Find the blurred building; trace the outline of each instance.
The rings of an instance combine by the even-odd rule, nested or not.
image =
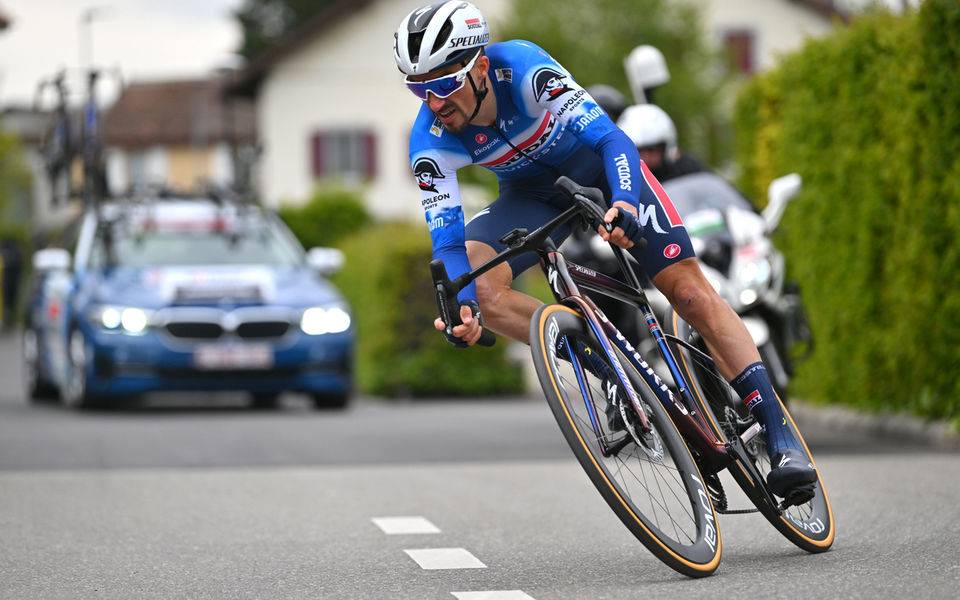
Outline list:
[[[748,75],[775,66],[778,56],[799,48],[806,39],[824,36],[830,33],[838,22],[846,22],[849,17],[845,2],[833,0],[688,0],[701,8],[707,32],[716,46],[727,50],[730,58],[730,66],[734,72]]]
[[[122,89],[116,101],[101,114],[100,138],[106,170],[107,190],[110,195],[121,195],[142,186],[158,186],[192,191],[208,184],[219,186],[252,185],[254,163],[256,159],[256,114],[251,100],[224,94],[224,78],[217,76],[209,79],[133,83]],[[33,231],[46,231],[62,225],[80,209],[83,180],[83,169],[80,151],[83,137],[81,110],[70,106],[66,113],[68,132],[67,150],[58,150],[53,133],[58,117],[55,108],[9,107],[3,111],[1,124],[4,131],[17,136],[32,177],[31,196],[24,199],[16,199],[7,212],[13,219],[31,222]],[[59,161],[64,167],[55,168]]]
[[[260,196],[267,207],[306,200],[316,185],[329,179],[361,188],[370,211],[380,218],[422,219],[418,189],[413,183],[407,152],[409,130],[421,102],[405,89],[391,55],[392,33],[406,14],[418,3],[389,0],[342,0],[321,11],[315,18],[289,34],[277,46],[252,61],[235,81],[234,89],[239,95],[256,100],[260,150]],[[717,44],[733,50],[738,70],[749,73],[772,66],[777,54],[798,48],[806,38],[829,34],[837,17],[843,17],[830,0],[693,0],[702,6],[707,30]],[[510,7],[510,0],[479,1],[486,17],[494,24]]]
[[[184,190],[198,189],[208,184],[223,186],[246,182],[250,179],[249,167],[256,138],[255,112],[252,101],[224,94],[224,78],[134,83],[124,88],[115,102],[103,116],[102,138],[109,190],[116,195],[147,186],[162,186]]]

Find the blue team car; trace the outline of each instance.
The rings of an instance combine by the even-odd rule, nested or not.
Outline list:
[[[326,277],[342,266],[342,253],[329,247],[306,251],[276,214],[255,206],[204,198],[179,197],[130,202],[111,201],[86,211],[66,228],[53,246],[36,252],[23,345],[27,394],[33,399],[54,396],[71,406],[105,405],[154,391],[242,390],[248,392],[255,407],[274,406],[281,392],[307,393],[317,407],[346,407],[351,395],[354,332],[350,307]]]

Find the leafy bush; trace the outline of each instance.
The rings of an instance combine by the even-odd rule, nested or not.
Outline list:
[[[960,420],[960,238],[960,92],[956,69],[960,61],[960,7],[955,0],[926,0],[918,11],[899,17],[884,13],[866,15],[829,38],[810,42],[776,70],[755,79],[739,97],[736,113],[737,155],[743,170],[739,184],[750,196],[760,198],[770,179],[793,170],[801,173],[805,188],[785,213],[780,243],[794,277],[803,287],[816,342],[814,357],[800,367],[795,383],[798,392],[810,398],[880,409],[905,409],[928,417]]]
[[[301,206],[283,206],[277,212],[296,236],[306,248],[322,246],[335,247],[342,238],[354,232],[362,230],[372,219],[364,207],[361,196],[356,192],[342,188],[327,187],[318,189],[307,203]]]
[[[436,310],[428,264],[431,257],[430,239],[423,226],[395,223],[388,223],[368,227],[346,238],[341,246],[346,255],[346,267],[333,278],[353,306],[358,334],[357,363],[357,381],[363,392],[386,396],[482,395],[520,392],[523,384],[521,368],[507,361],[504,353],[508,341],[501,338],[493,348],[474,347],[467,349],[454,349],[433,326]]]

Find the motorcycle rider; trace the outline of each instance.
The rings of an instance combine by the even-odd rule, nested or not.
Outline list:
[[[663,182],[686,174],[712,171],[709,167],[693,154],[679,151],[677,140],[677,132],[673,121],[663,109],[653,104],[640,104],[627,107],[622,113],[617,121],[617,125],[629,136],[636,146],[641,158],[647,165],[658,181]]]

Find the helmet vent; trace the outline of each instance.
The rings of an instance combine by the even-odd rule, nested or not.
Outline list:
[[[431,50],[431,54],[435,53],[445,46],[448,41],[453,29],[453,26],[450,20],[448,19],[441,28],[438,34],[432,49]]]
[[[421,42],[425,32],[418,32],[416,33],[411,33],[408,38],[408,50],[411,61],[415,64],[420,60],[419,53]]]

